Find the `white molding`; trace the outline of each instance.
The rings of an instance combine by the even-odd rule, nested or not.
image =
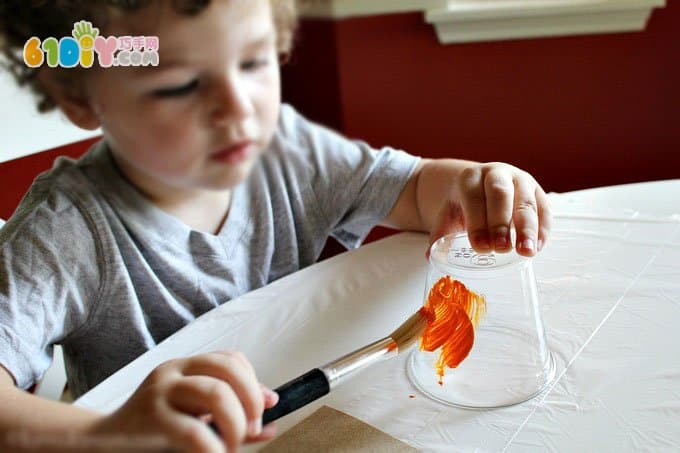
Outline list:
[[[412,11],[424,12],[426,21],[435,27],[440,41],[445,44],[452,43],[559,36],[644,30],[653,8],[666,6],[664,0],[381,0],[301,0],[302,16],[335,19]]]
[[[426,21],[435,25],[440,42],[445,44],[452,43],[558,36],[599,33],[638,31],[644,30],[653,9],[665,6],[665,0],[530,0],[516,1],[450,1],[447,7],[426,11]]]
[[[342,19],[350,17],[358,17],[382,14],[389,14],[403,12],[412,12],[416,11],[423,12],[432,9],[446,7],[448,0],[299,0],[301,16],[306,17],[337,19]]]

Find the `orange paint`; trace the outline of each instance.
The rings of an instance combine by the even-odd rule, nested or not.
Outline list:
[[[436,365],[436,369],[439,376],[439,384],[443,386],[444,367],[455,368],[467,357],[474,343],[474,330],[486,312],[486,302],[484,297],[473,292],[462,283],[446,275],[436,282],[430,290],[426,303],[419,311],[426,318],[427,324],[419,346],[421,350],[432,352],[441,347],[440,355]]]

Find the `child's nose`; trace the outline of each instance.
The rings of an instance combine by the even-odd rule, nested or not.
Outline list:
[[[211,92],[212,103],[211,121],[218,126],[227,123],[239,122],[253,115],[254,111],[254,106],[247,92],[236,77],[227,77],[217,83],[215,89]]]

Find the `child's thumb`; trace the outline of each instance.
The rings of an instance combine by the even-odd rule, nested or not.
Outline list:
[[[460,232],[465,231],[465,222],[462,208],[460,204],[455,202],[448,202],[443,205],[438,214],[435,222],[431,230],[426,254],[426,258],[429,259],[430,251],[433,243],[442,237]]]

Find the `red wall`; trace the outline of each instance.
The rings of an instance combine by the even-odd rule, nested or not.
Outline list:
[[[304,21],[293,61],[283,69],[284,97],[310,117],[379,146],[388,144],[427,156],[450,156],[486,161],[499,160],[517,164],[534,173],[548,191],[560,191],[611,184],[680,177],[680,3],[670,0],[667,7],[656,11],[646,32],[472,44],[439,45],[432,26],[424,22],[421,14],[405,14],[338,21]],[[0,165],[0,217],[9,217],[34,177],[50,167],[56,155],[78,156],[90,146],[91,140]]]
[[[284,96],[307,115],[378,146],[388,144],[430,157],[457,157],[485,161],[506,161],[532,172],[548,191],[564,191],[595,186],[680,177],[680,3],[670,1],[665,9],[656,10],[646,32],[467,44],[439,45],[433,27],[425,23],[421,14],[406,14],[334,21],[306,21],[302,26],[298,46],[290,65],[284,69]],[[340,73],[329,76],[331,66]]]

